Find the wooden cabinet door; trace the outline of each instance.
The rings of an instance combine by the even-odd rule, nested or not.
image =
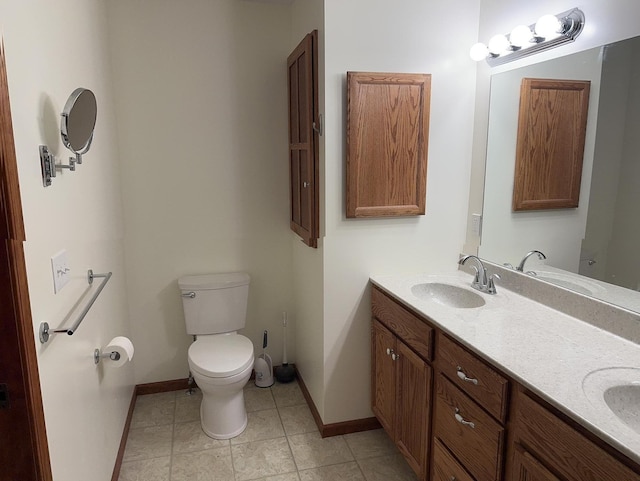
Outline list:
[[[427,470],[430,400],[431,398],[432,368],[428,365],[402,342],[398,339],[395,360],[397,377],[396,381],[397,391],[396,400],[397,404],[395,438],[398,447],[420,479],[424,479]]]
[[[308,246],[317,247],[319,217],[318,174],[318,142],[317,131],[313,129],[318,113],[317,46],[317,30],[306,36],[290,55],[287,62],[288,70],[289,146],[290,190],[290,225],[292,230],[298,234]]]
[[[431,75],[425,74],[347,72],[347,168],[346,217],[374,217],[425,215],[430,93]]]
[[[381,424],[390,436],[393,436],[395,424],[396,402],[396,364],[392,361],[391,354],[396,348],[396,339],[394,335],[378,321],[374,319],[372,327],[372,409],[374,413],[378,418]]]
[[[520,445],[514,446],[511,472],[510,477],[510,481],[561,481],[547,469]]]

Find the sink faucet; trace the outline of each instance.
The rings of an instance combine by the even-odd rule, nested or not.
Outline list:
[[[497,292],[495,285],[494,278],[500,279],[499,274],[488,275],[487,270],[481,260],[476,255],[466,255],[459,260],[458,264],[463,265],[470,259],[476,260],[477,266],[472,266],[476,271],[474,279],[471,285],[473,288],[489,294],[496,294]]]
[[[520,272],[524,272],[524,267],[526,262],[528,258],[534,254],[537,254],[538,258],[538,259],[542,260],[546,259],[546,257],[541,251],[537,250],[533,250],[529,252],[528,252],[521,261],[519,265],[515,269]]]

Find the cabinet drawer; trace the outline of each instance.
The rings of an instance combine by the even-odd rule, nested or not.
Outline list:
[[[372,289],[372,311],[374,316],[387,327],[392,331],[425,360],[431,361],[433,357],[432,352],[433,340],[433,329],[418,317],[387,296],[374,286]]]
[[[616,481],[620,480],[631,481],[640,481],[640,473],[635,472],[611,456],[598,446],[532,399],[523,393],[518,393],[516,404],[516,411],[514,423],[515,441],[520,444],[524,445],[541,461],[548,465],[569,481]]]
[[[473,479],[438,440],[436,439],[433,444],[433,466],[432,481],[450,481],[453,479],[456,481],[474,481]]]
[[[501,479],[504,441],[504,428],[492,418],[465,394],[440,373],[437,383],[437,394],[435,408],[435,437],[440,440],[464,466],[475,479],[485,481],[496,481]]]
[[[452,382],[469,395],[498,420],[504,423],[508,408],[508,381],[485,363],[444,335],[440,335],[439,339],[437,360],[439,368]]]

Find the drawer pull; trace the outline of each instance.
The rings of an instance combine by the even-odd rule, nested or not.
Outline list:
[[[466,421],[459,412],[459,408],[455,408],[455,420],[463,425],[468,426],[472,428],[476,428],[474,423],[470,421]]]
[[[478,385],[478,380],[475,378],[469,378],[464,372],[460,366],[457,366],[457,376],[462,380],[466,382],[469,382],[475,385]]]

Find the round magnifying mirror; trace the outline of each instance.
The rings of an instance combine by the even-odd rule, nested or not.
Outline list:
[[[95,96],[92,91],[84,88],[77,88],[70,96],[65,105],[62,113],[61,128],[61,135],[65,146],[76,154],[77,162],[81,163],[80,156],[89,150],[92,140],[97,114],[97,105]]]

